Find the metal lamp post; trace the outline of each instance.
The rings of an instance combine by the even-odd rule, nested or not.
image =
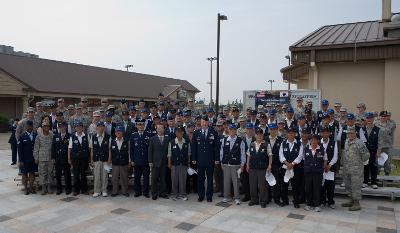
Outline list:
[[[271,92],[272,90],[272,84],[276,81],[274,80],[268,80],[268,81],[270,84]]]
[[[207,84],[210,84],[210,107],[212,107],[213,101],[213,97],[212,99],[213,93],[213,77],[212,79],[213,73],[212,68],[213,64],[212,64],[214,60],[217,60],[217,57],[208,57],[207,60],[210,61],[210,82],[207,82]]]
[[[220,49],[220,21],[226,20],[228,19],[227,16],[223,15],[222,15],[218,13],[218,17],[217,22],[218,20],[217,29],[217,64],[216,83],[216,112],[219,113],[219,73]]]
[[[288,59],[288,64],[290,67],[291,63],[291,57],[288,55],[286,55],[285,58]],[[290,90],[290,80],[288,80],[288,90]]]

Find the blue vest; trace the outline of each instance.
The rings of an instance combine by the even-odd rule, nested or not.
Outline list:
[[[108,160],[109,152],[109,147],[110,135],[104,133],[104,137],[101,144],[100,144],[96,133],[92,137],[93,162],[94,161],[101,161],[105,162]]]
[[[229,138],[227,137],[224,138],[223,149],[223,153],[222,164],[236,165],[240,165],[241,163],[241,152],[240,147],[242,140],[240,137],[236,137],[236,139],[234,145],[233,145],[231,150],[230,148],[230,143],[227,139]]]
[[[282,143],[284,139],[282,137],[278,136],[277,136],[275,140],[275,144],[273,145],[271,145],[272,153],[272,165],[280,167],[283,164],[280,162],[279,155],[279,150]],[[269,137],[268,137],[266,141],[269,144],[271,144]]]
[[[143,132],[141,137],[139,133],[140,132],[136,132],[131,135],[130,142],[130,144],[131,160],[137,165],[141,166],[148,165],[148,155],[149,137],[149,133],[147,132]]]
[[[182,146],[182,148],[179,148],[178,144],[174,142],[176,141],[173,139],[170,144],[171,144],[171,162],[173,166],[182,165],[186,166],[188,165],[189,155],[189,144],[187,140],[186,142],[186,138]]]
[[[327,147],[328,148],[324,148],[327,154],[328,162],[327,160],[328,165],[333,158],[334,154],[335,143],[337,143],[333,140],[329,139],[329,141]],[[336,170],[336,163],[332,166],[331,166],[330,170],[331,172],[335,172]],[[324,145],[321,142],[322,146]]]
[[[283,154],[287,162],[291,163],[292,162],[298,157],[300,148],[301,147],[301,143],[296,140],[294,140],[294,144],[292,149],[290,152],[289,143],[285,140],[283,143]]]
[[[379,136],[378,138],[380,128],[374,125],[369,136],[366,127],[363,128],[364,133],[366,140],[367,138],[366,146],[368,149],[371,155],[372,156],[377,154],[378,144]]]
[[[315,155],[313,156],[311,151],[309,148],[309,147],[304,148],[304,173],[323,173],[324,159],[324,150],[322,146],[323,145],[320,145],[320,149],[317,149]]]
[[[252,142],[249,149],[250,151],[250,165],[249,163],[250,169],[267,169],[267,168],[269,164],[269,159],[267,150],[268,146],[268,143],[264,142],[262,142],[260,146],[258,151],[256,150],[256,146],[254,141],[253,144]]]
[[[52,144],[53,155],[55,159],[55,160],[65,163],[69,162],[68,161],[68,147],[71,134],[67,133],[65,135],[63,140],[60,133],[53,135],[53,146]]]
[[[89,149],[88,140],[86,135],[82,137],[82,143],[79,143],[78,137],[74,134],[71,136],[72,140],[71,159],[87,159],[89,156]]]
[[[121,146],[121,149],[118,149],[117,142],[114,140],[112,140],[111,145],[111,151],[112,161],[112,165],[116,165],[123,166],[128,165],[129,161],[129,144],[128,140],[125,140],[125,138]]]

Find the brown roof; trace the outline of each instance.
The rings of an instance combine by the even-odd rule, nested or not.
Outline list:
[[[354,46],[355,42],[359,46],[387,45],[392,44],[400,44],[400,38],[392,38],[384,37],[383,28],[389,25],[389,22],[373,21],[368,21],[366,22],[361,22],[331,25],[327,25],[320,28],[290,46],[290,51],[296,51],[316,49],[327,49],[349,47]]]
[[[155,99],[167,86],[178,85],[189,91],[199,92],[199,90],[187,81],[183,80],[163,77],[145,74],[130,72],[65,62],[38,58],[31,58],[4,54],[0,54],[0,69],[28,86],[34,90],[41,92],[60,93],[77,94],[126,97]]]

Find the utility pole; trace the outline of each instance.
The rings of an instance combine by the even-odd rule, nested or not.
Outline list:
[[[210,107],[212,107],[213,103],[213,96],[212,98],[213,94],[213,70],[212,72],[213,62],[214,60],[218,60],[217,59],[216,57],[210,57],[206,59],[209,61],[210,61],[210,82],[207,82],[207,84],[210,84]]]
[[[218,17],[217,22],[218,20],[217,29],[217,65],[216,84],[216,112],[218,115],[219,111],[219,70],[220,52],[220,22],[221,20],[225,20],[229,19],[226,17],[228,16],[222,15],[218,13]]]
[[[269,84],[270,82],[270,87],[271,89],[270,90],[272,91],[272,84],[276,81],[274,80],[268,80]]]

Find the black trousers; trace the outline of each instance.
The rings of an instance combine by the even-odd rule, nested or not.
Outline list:
[[[170,194],[172,189],[171,173],[171,170],[167,165],[164,173],[165,175],[166,192],[166,193]]]
[[[215,187],[215,192],[219,192],[223,193],[224,188],[223,185],[223,173],[221,164],[219,164],[215,166],[214,173],[215,184],[216,188]]]
[[[285,193],[283,189],[284,187],[284,183],[283,179],[285,172],[285,170],[279,166],[272,166],[272,174],[274,175],[276,182],[275,186],[273,186],[273,197],[275,202],[280,202],[281,200],[281,198],[283,202],[284,200],[283,194]],[[288,203],[288,199],[286,198],[287,203]]]
[[[305,173],[305,181],[306,197],[306,201],[307,205],[312,207],[316,207],[320,206],[321,191],[322,181],[322,177],[323,177],[322,173]]]
[[[10,143],[12,155],[12,163],[16,163],[17,161],[17,142],[15,141],[11,142]]]
[[[135,194],[142,194],[148,195],[149,193],[149,179],[150,169],[148,165],[135,165],[134,168],[134,188]],[[143,191],[142,193],[142,188],[141,181],[142,175],[143,177]]]
[[[213,195],[213,178],[214,166],[198,166],[198,194],[199,198],[204,198],[205,195],[208,198],[206,199],[211,199]],[[207,176],[207,190],[206,192],[205,187],[204,183]]]
[[[331,205],[335,204],[334,199],[333,201],[334,196],[335,182],[334,180],[325,180],[321,190],[321,197],[320,202],[321,200],[321,204],[326,204]]]
[[[283,186],[282,191],[282,199],[284,203],[288,203],[288,190],[289,182],[290,182],[292,188],[293,200],[293,204],[299,204],[303,202],[304,194],[304,171],[303,167],[298,166],[293,168],[294,170],[294,177],[289,180],[288,184],[284,182],[282,177]],[[284,177],[285,172],[284,168],[283,175]]]
[[[71,173],[70,166],[67,161],[56,160],[55,163],[55,167],[57,186],[57,190],[60,191],[62,190],[62,175],[64,175],[65,186],[65,190],[67,191],[71,191]]]
[[[196,174],[190,175],[192,176],[187,175],[186,186],[186,190],[187,194],[191,193],[192,190],[194,193],[198,193],[197,192],[198,183],[197,185],[198,179],[198,175]],[[193,164],[191,164],[190,167],[195,170],[197,171],[197,165]]]
[[[88,159],[86,158],[82,159],[75,159],[72,161],[73,163],[74,186],[74,189],[76,193],[83,192],[81,193],[87,192],[87,182],[86,171],[88,167]]]
[[[242,184],[242,189],[245,198],[250,198],[250,186],[249,173],[244,169],[240,176],[241,186]],[[246,167],[245,165],[244,167]]]
[[[166,194],[167,191],[165,177],[166,179],[167,169],[169,169],[166,165],[162,165],[159,167],[152,167],[151,172],[151,183],[152,195],[155,196],[162,195]]]
[[[371,181],[371,185],[376,185],[377,183],[378,168],[376,162],[376,154],[371,154],[370,158],[369,159],[369,163],[366,165],[364,165],[364,179],[363,183],[368,184],[370,180]]]

